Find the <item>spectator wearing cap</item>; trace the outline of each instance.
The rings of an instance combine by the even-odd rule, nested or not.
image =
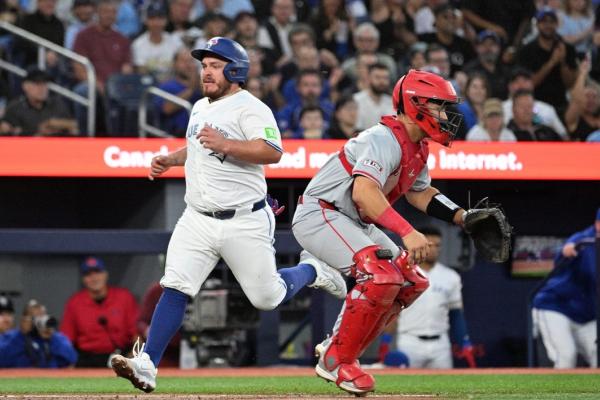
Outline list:
[[[105,367],[111,354],[127,352],[136,338],[137,332],[136,322],[139,314],[139,309],[134,297],[127,289],[115,287],[108,285],[108,274],[104,262],[96,257],[87,257],[81,265],[81,275],[84,288],[70,297],[66,304],[60,329],[71,341],[79,353],[79,359],[77,365],[83,367]]]
[[[354,94],[354,99],[358,106],[358,115],[356,125],[357,130],[363,130],[375,125],[379,122],[382,116],[394,113],[394,109],[390,93],[391,79],[390,72],[386,65],[379,63],[370,66],[368,70],[368,87],[365,89]]]
[[[436,7],[433,11],[435,16],[435,32],[422,34],[418,36],[418,40],[429,44],[436,43],[443,47],[447,50],[449,57],[451,69],[451,75],[454,75],[457,71],[461,71],[466,63],[476,58],[474,49],[470,42],[461,37],[457,34],[458,22],[457,10],[451,4],[447,3]]]
[[[58,324],[56,318],[47,314],[46,307],[34,300],[30,300],[24,310],[19,329],[13,329],[5,333],[0,340],[0,368],[60,368],[74,366],[77,360],[77,353],[67,337],[56,330]]]
[[[167,20],[167,9],[160,3],[150,3],[146,10],[146,17],[145,24],[148,30],[132,42],[132,51],[133,63],[138,73],[150,73],[160,82],[167,80],[171,75],[171,68],[174,56],[180,48],[185,46],[178,36],[165,31]]]
[[[596,271],[597,249],[594,243],[600,234],[600,209],[597,209],[594,223],[585,229],[575,233],[568,238],[554,259],[554,268],[534,296],[532,313],[534,324],[540,334],[550,360],[554,363],[554,368],[576,368],[578,355],[582,355],[586,363],[593,368],[597,368],[597,309],[597,275]]]
[[[29,32],[39,36],[51,42],[60,46],[64,44],[65,29],[61,20],[55,15],[57,0],[37,0],[36,9],[33,13],[25,15],[18,23],[19,27]],[[17,40],[15,47],[18,51],[22,53],[24,58],[22,61],[23,65],[28,65],[37,64],[38,52],[38,47],[30,41],[24,40]],[[53,67],[57,65],[58,61],[57,54],[52,51],[47,51],[45,60],[47,67]]]
[[[159,88],[193,104],[202,97],[199,81],[198,64],[195,59],[191,56],[190,50],[186,48],[180,48],[173,58],[173,64],[172,69],[174,74],[173,78],[166,81],[160,84]],[[156,97],[154,103],[160,114],[161,127],[170,134],[177,137],[184,137],[186,131],[189,118],[189,114],[185,109],[174,103],[165,100],[164,98]]]
[[[534,98],[532,92],[525,90],[519,90],[513,96],[513,116],[507,126],[514,134],[518,141],[562,141],[562,138],[550,127],[540,123],[535,119],[534,108]]]
[[[354,56],[345,60],[341,67],[346,77],[353,81],[358,78],[357,65],[359,57],[363,55],[374,55],[379,63],[385,64],[390,72],[391,77],[394,81],[397,76],[397,67],[396,62],[390,55],[379,52],[380,34],[376,27],[370,22],[364,22],[357,27],[354,31],[353,38],[354,46],[356,51]]]
[[[532,42],[522,47],[517,56],[517,64],[531,71],[535,90],[535,97],[552,105],[561,116],[564,112],[567,105],[566,92],[574,83],[577,75],[576,54],[573,46],[564,42],[557,32],[558,17],[555,11],[551,9],[541,9],[536,15],[538,34]]]
[[[80,31],[89,26],[94,22],[96,8],[94,0],[74,0],[72,7],[73,20],[69,24],[66,29],[65,33],[64,46],[69,49],[72,50],[77,35]]]
[[[273,49],[277,58],[277,63],[281,65],[288,61],[293,57],[291,45],[290,41],[288,37],[295,21],[295,6],[293,0],[274,0],[271,6],[271,16],[264,22],[259,30],[258,37],[258,41],[261,47]]]
[[[509,98],[503,102],[504,119],[506,124],[513,118],[513,97],[516,92],[522,90],[528,91],[533,93],[534,87],[531,72],[523,68],[517,67],[511,73],[508,85]],[[549,126],[564,139],[567,139],[567,133],[566,129],[553,106],[547,103],[534,98],[534,120],[539,123]]]
[[[491,141],[516,142],[517,140],[513,132],[506,128],[504,123],[503,116],[502,102],[496,98],[490,98],[485,101],[483,105],[483,114],[481,122],[471,128],[466,135],[466,141],[472,141],[489,142]]]
[[[475,48],[477,54],[477,58],[467,63],[464,67],[464,71],[469,75],[475,72],[479,72],[485,76],[490,85],[490,96],[505,99],[507,96],[507,87],[510,71],[506,65],[502,63],[500,58],[501,52],[501,41],[499,36],[494,32],[490,30],[484,30],[478,34]]]
[[[14,316],[14,306],[12,300],[8,297],[0,294],[0,341],[3,334],[4,334],[11,329],[14,328],[15,323]]]
[[[48,85],[50,78],[46,72],[35,67],[30,67],[22,83],[23,95],[11,101],[7,106],[3,121],[0,124],[0,134],[19,136],[63,136],[76,135],[78,131],[76,122],[72,117],[66,105],[58,97],[50,96]]]

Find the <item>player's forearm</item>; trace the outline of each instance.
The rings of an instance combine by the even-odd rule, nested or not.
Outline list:
[[[429,186],[428,188],[422,191],[409,191],[406,195],[407,200],[411,205],[426,214],[427,207],[434,196],[439,193],[439,190],[433,187]]]
[[[423,191],[417,192],[411,191],[406,194],[407,201],[416,208],[430,216],[434,217],[459,226],[463,226],[463,219],[462,217],[465,210],[452,202],[452,201],[440,193],[438,189],[430,186]],[[438,194],[438,197],[434,199]]]
[[[352,198],[359,208],[363,217],[366,217],[381,226],[397,234],[403,238],[415,230],[409,222],[404,219],[400,214],[396,212],[390,204],[380,188],[377,182],[364,176],[357,175],[354,180]]]
[[[241,161],[256,164],[272,164],[277,163],[281,159],[282,153],[266,143],[264,140],[260,139],[247,141],[243,141],[230,139],[226,139],[226,145],[224,153]]]
[[[187,159],[187,146],[169,154],[169,158],[171,166],[184,166]]]

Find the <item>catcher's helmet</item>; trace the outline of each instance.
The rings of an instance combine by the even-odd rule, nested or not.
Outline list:
[[[451,143],[459,127],[463,115],[446,110],[447,105],[460,103],[460,100],[450,82],[440,76],[430,72],[410,70],[407,74],[400,78],[393,89],[393,105],[397,113],[405,114],[419,126],[433,140],[446,146]],[[432,102],[442,105],[438,114],[433,112],[427,107],[426,102]],[[447,119],[440,118],[441,110],[446,113]]]
[[[228,63],[223,70],[225,78],[230,82],[235,83],[243,83],[246,81],[249,68],[249,58],[247,53],[243,47],[237,42],[231,39],[223,37],[213,37],[206,42],[204,48],[191,51],[193,57],[201,61],[206,55],[213,55],[228,61]]]

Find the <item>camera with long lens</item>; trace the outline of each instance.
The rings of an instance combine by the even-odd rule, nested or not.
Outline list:
[[[37,316],[33,318],[33,324],[38,333],[41,332],[46,329],[56,329],[58,326],[58,322],[56,318],[52,316],[48,315],[40,315],[42,316]]]

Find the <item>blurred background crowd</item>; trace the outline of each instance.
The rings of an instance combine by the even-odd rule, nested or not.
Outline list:
[[[149,0],[2,0],[0,7],[0,18],[89,59],[96,73],[97,108],[95,121],[97,136],[138,136],[137,127],[124,124],[126,118],[113,118],[119,111],[119,95],[155,86],[192,103],[202,97],[197,61],[190,56],[190,49],[199,48],[212,36],[228,36],[240,42],[248,51],[251,67],[245,88],[271,106],[284,138],[348,138],[378,122],[381,115],[393,113],[391,90],[395,81],[410,68],[430,70],[450,79],[464,100],[460,108],[465,118],[458,139],[481,141],[600,141],[599,59],[600,29],[599,0]],[[82,65],[50,50],[40,54],[33,43],[0,29],[0,49],[2,59],[27,71],[24,77],[2,71],[0,82],[0,135],[86,135],[87,117],[85,108],[47,90],[50,82],[85,96],[88,89],[87,71]],[[185,134],[188,113],[179,105],[157,97],[148,102],[148,116],[154,124],[177,138]]]

